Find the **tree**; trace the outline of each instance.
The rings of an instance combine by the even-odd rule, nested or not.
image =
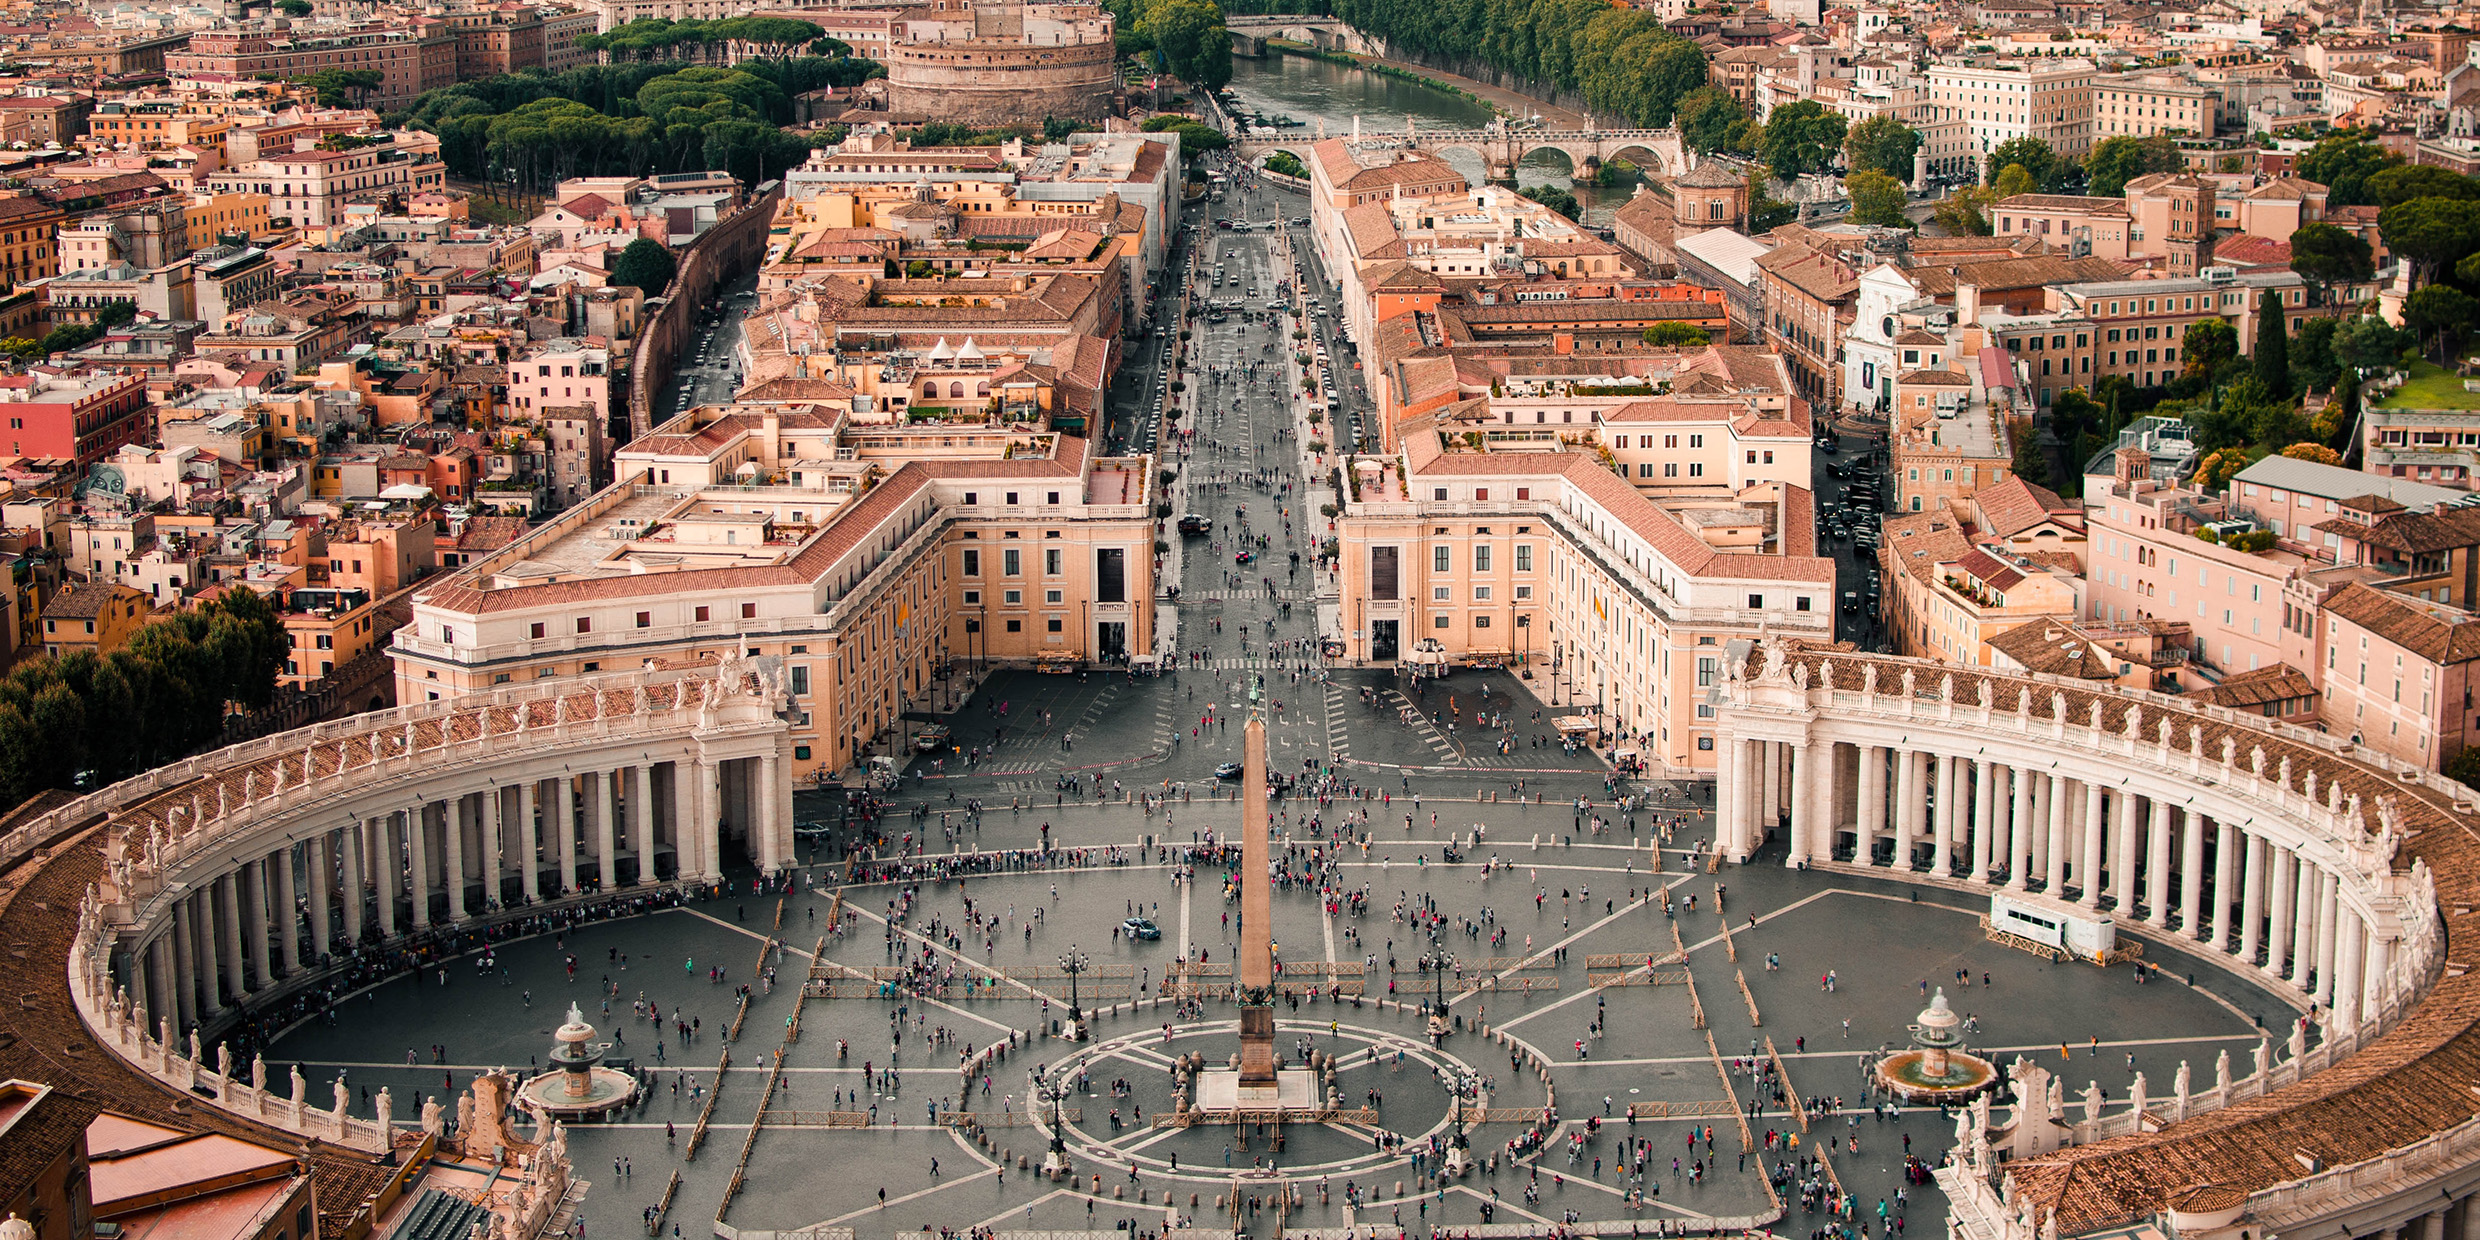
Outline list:
[[[1577,199],[1567,190],[1551,185],[1543,184],[1521,188],[1519,194],[1542,204],[1572,220],[1579,217],[1581,209]]]
[[[2382,208],[2419,198],[2435,197],[2456,200],[2480,199],[2480,180],[2434,165],[2403,165],[2385,169],[2369,176],[2365,183],[2366,193],[2374,204]]]
[[[2271,391],[2286,398],[2291,390],[2288,331],[2283,305],[2277,292],[2269,287],[2260,293],[2257,320],[2257,332],[2251,360],[2253,375]]]
[[[2034,424],[2027,422],[2018,429],[2011,468],[2014,475],[2033,485],[2047,487],[2053,475],[2047,453],[2039,446],[2040,434]]]
[[[2238,350],[2237,332],[2228,321],[2220,318],[2207,318],[2190,324],[2184,331],[2181,342],[2184,373],[2211,381],[2222,365],[2236,359]]]
[[[2334,285],[2361,283],[2373,277],[2373,250],[2366,240],[2355,234],[2325,222],[2311,222],[2294,231],[2291,238],[2291,268],[2309,282],[2316,304],[2323,304],[2326,292]]]
[[[1729,149],[1734,129],[1748,120],[1747,112],[1740,102],[1725,89],[1709,86],[1692,91],[1681,97],[1676,107],[1677,121],[1683,142],[1691,149],[1704,154]]]
[[[2037,192],[2037,184],[2031,172],[2021,164],[2008,164],[1998,175],[1990,188],[1990,206],[2017,195]]]
[[[649,297],[660,295],[669,285],[676,271],[676,262],[668,247],[649,238],[641,237],[629,243],[614,264],[611,277],[611,283],[640,289]]]
[[[1749,203],[1749,232],[1751,236],[1760,235],[1791,222],[1797,218],[1797,208],[1792,204],[1773,199],[1768,192],[1769,184],[1765,173],[1761,170],[1752,170],[1747,176],[1747,199]]]
[[[1824,169],[1845,136],[1846,118],[1811,99],[1801,99],[1775,108],[1765,127],[1761,153],[1776,176],[1785,180]]]
[[[2328,208],[2373,204],[2366,183],[2371,176],[2402,163],[2401,157],[2378,145],[2370,131],[2343,129],[2326,136],[2301,155],[2295,164],[2297,176],[2328,186]]]
[[[2331,344],[2333,356],[2353,380],[2374,372],[2392,369],[2399,363],[2401,353],[2411,345],[2403,332],[2374,315],[2360,315],[2341,321],[2333,330]]]
[[[1857,171],[1846,177],[1843,184],[1851,205],[1850,222],[1892,228],[1903,228],[1911,225],[1904,212],[1908,204],[1903,186],[1894,177],[1878,171]]]
[[[2282,449],[2279,455],[2288,458],[2341,467],[2344,463],[2341,454],[2322,444],[2311,442],[2298,442]]]
[[[2420,334],[2424,342],[2433,336],[2442,348],[2450,353],[2480,313],[2480,301],[2449,285],[2431,284],[2413,292],[2404,302],[2403,315],[2406,325]]]
[[[1994,186],[1998,173],[2011,166],[2021,166],[2029,173],[2037,192],[2051,192],[2056,188],[2067,166],[2059,160],[2053,148],[2042,139],[2027,136],[2016,138],[2000,144],[1991,151],[1985,164],[1984,173]]]
[[[2411,261],[2414,281],[2454,268],[2463,258],[2480,248],[2480,212],[2464,201],[2439,197],[2423,197],[2400,202],[2380,210],[2379,231],[2390,251]]]
[[[1219,91],[1231,77],[1230,45],[1221,10],[1206,0],[1154,0],[1147,7],[1138,27],[1153,40],[1166,68],[1176,76],[1207,92]]]
[[[276,9],[290,17],[299,18],[311,16],[315,7],[307,0],[277,0]]]
[[[1298,157],[1290,151],[1278,150],[1269,155],[1265,163],[1267,171],[1281,175],[1304,179],[1308,179],[1309,171]]]
[[[1933,221],[1950,234],[1965,236],[1989,236],[1995,231],[1987,211],[1998,199],[1993,189],[1970,186],[1955,190],[1932,208]]]
[[[378,89],[385,81],[380,71],[363,69],[323,69],[296,79],[300,84],[311,89],[323,107],[359,107],[365,104],[371,91]]]
[[[2145,137],[2123,135],[2102,139],[2087,156],[2083,165],[2089,179],[2089,193],[2101,197],[2122,196],[2127,181],[2153,173],[2178,171],[2184,164],[2174,142],[2168,136],[2158,134]]]
[[[1654,324],[1642,333],[1642,341],[1649,346],[1683,348],[1705,347],[1711,343],[1710,335],[1703,327],[1684,321],[1672,320]]]
[[[1848,130],[1844,141],[1845,165],[1853,174],[1872,170],[1908,184],[1912,177],[1915,154],[1921,143],[1921,135],[1893,116],[1878,116]]]
[[[2320,316],[2304,319],[2297,334],[2296,348],[2292,350],[2292,372],[2295,390],[2320,391],[2333,389],[2340,375],[2340,364],[2334,355],[2332,344],[2338,320]]]

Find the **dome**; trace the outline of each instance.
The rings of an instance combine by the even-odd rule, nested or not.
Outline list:
[[[951,360],[955,355],[955,351],[950,347],[942,335],[937,340],[927,359],[933,362],[943,362]]]
[[[13,1212],[4,1221],[0,1221],[0,1240],[35,1240],[35,1230],[31,1224]]]

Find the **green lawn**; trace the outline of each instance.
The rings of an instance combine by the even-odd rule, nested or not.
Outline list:
[[[2464,391],[2462,379],[2425,360],[2413,363],[2409,378],[2379,408],[2394,409],[2480,410],[2480,392]]]

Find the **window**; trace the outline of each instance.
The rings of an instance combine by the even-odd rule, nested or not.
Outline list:
[[[1063,632],[1063,620],[1058,617],[1051,617],[1046,619],[1046,631],[1055,634]]]
[[[1393,546],[1379,546],[1370,548],[1370,592],[1373,600],[1395,600],[1400,597],[1398,591],[1400,548]]]
[[[962,575],[969,577],[977,577],[981,575],[980,560],[980,551],[976,549],[964,549]]]
[[[1021,606],[1023,599],[1023,591],[1019,589],[1008,589],[1003,592],[1003,604],[1007,606]]]
[[[1476,601],[1486,602],[1492,598],[1492,587],[1484,585],[1474,587],[1474,597]]]
[[[1448,490],[1444,487],[1435,487],[1433,490],[1433,501],[1445,501],[1448,497]]]
[[[967,590],[962,592],[962,600],[964,605],[971,606],[979,605],[981,601],[981,590]]]
[[[592,629],[592,617],[576,617],[575,622],[575,632],[582,634],[590,633]]]
[[[542,622],[535,622],[529,625],[529,636],[533,639],[543,639],[546,635],[546,624]]]
[[[1005,631],[1009,633],[1022,633],[1022,621],[1018,619],[1008,619],[1005,623]]]
[[[706,606],[697,606],[694,610],[694,619],[698,622],[707,622],[710,618],[710,608]]]
[[[1433,571],[1442,573],[1451,571],[1451,548],[1444,546],[1433,547]]]
[[[1432,600],[1439,602],[1446,602],[1451,600],[1452,588],[1444,585],[1432,586]]]
[[[1711,687],[1717,680],[1719,665],[1718,659],[1711,657],[1699,657],[1696,662],[1696,683],[1698,687]]]
[[[1487,615],[1476,615],[1473,620],[1473,626],[1476,628],[1486,628],[1491,627],[1491,617]]]
[[[635,614],[635,627],[642,629],[651,627],[651,613],[647,611],[640,611]]]
[[[1515,571],[1520,572],[1531,572],[1533,568],[1532,545],[1518,545],[1515,549]]]
[[[1479,545],[1474,548],[1474,571],[1484,573],[1492,571],[1492,548],[1487,545]]]
[[[1056,576],[1062,573],[1062,558],[1063,552],[1059,549],[1053,548],[1044,550],[1044,575],[1049,576]]]
[[[1003,549],[1003,574],[1009,576],[1021,575],[1021,550],[1013,548]]]
[[[753,602],[743,602],[740,606],[740,618],[745,619],[754,619],[757,615],[757,604]]]
[[[796,696],[806,695],[809,691],[809,668],[805,665],[796,665],[790,669],[791,677],[791,693]]]
[[[1443,630],[1450,627],[1450,617],[1444,613],[1434,615],[1433,622],[1433,628]]]

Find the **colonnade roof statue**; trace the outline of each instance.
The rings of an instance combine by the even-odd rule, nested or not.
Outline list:
[[[2365,1172],[2349,1184],[2317,1175],[2421,1144],[2434,1167],[2480,1165],[2480,976],[2480,949],[2464,931],[2480,905],[2480,816],[2472,790],[2287,723],[2112,686],[1768,641],[1731,650],[1719,696],[1717,747],[1727,769],[1785,749],[1792,855],[1799,864],[1880,866],[1874,846],[1891,842],[1907,868],[1928,850],[1932,874],[2017,888],[2043,878],[2011,850],[2066,821],[2065,788],[2085,794],[2084,862],[2052,846],[2045,892],[2099,911],[2109,899],[2122,935],[2134,928],[2313,1002],[2344,979],[2318,1048],[2293,1038],[2290,1059],[2255,1073],[2261,1094],[2192,1113],[2183,1069],[2174,1122],[2092,1126],[2091,1142],[1986,1164],[2032,1235],[2085,1233],[2144,1219],[2199,1184],[2236,1186],[2258,1226],[2280,1234],[2383,1181]],[[2366,930],[2365,1008],[2353,979],[2362,963],[2357,936],[2343,952],[2298,929],[2305,949],[2293,955],[2279,911],[2290,877],[2324,896],[2323,925]],[[2261,889],[2275,918],[2267,966],[2229,952],[2256,932],[2233,933],[2230,903],[2244,889],[2251,913]],[[1832,795],[1843,779],[1907,780],[1887,821],[1866,820],[1885,784],[1864,785],[1847,824]],[[2194,883],[2208,818],[2221,833],[2212,895],[2165,889],[2173,865]],[[1763,831],[1741,801],[1752,784],[1726,772],[1721,799],[1724,833]],[[2043,804],[2062,804],[2048,825],[2023,820],[2025,780],[2049,781]],[[2411,1182],[2435,1173],[2400,1157],[2377,1165]],[[2130,854],[2145,851],[2148,833],[2157,859],[2140,888]],[[1832,851],[1845,832],[1864,843],[1847,863]],[[2169,836],[2173,816],[2188,827],[2185,863]],[[2010,850],[1995,858],[1962,847],[1986,848],[1985,831]],[[2293,929],[2319,914],[2302,896]],[[2222,1067],[2222,1098],[2243,1095]],[[1754,837],[1726,840],[1744,857]]]

